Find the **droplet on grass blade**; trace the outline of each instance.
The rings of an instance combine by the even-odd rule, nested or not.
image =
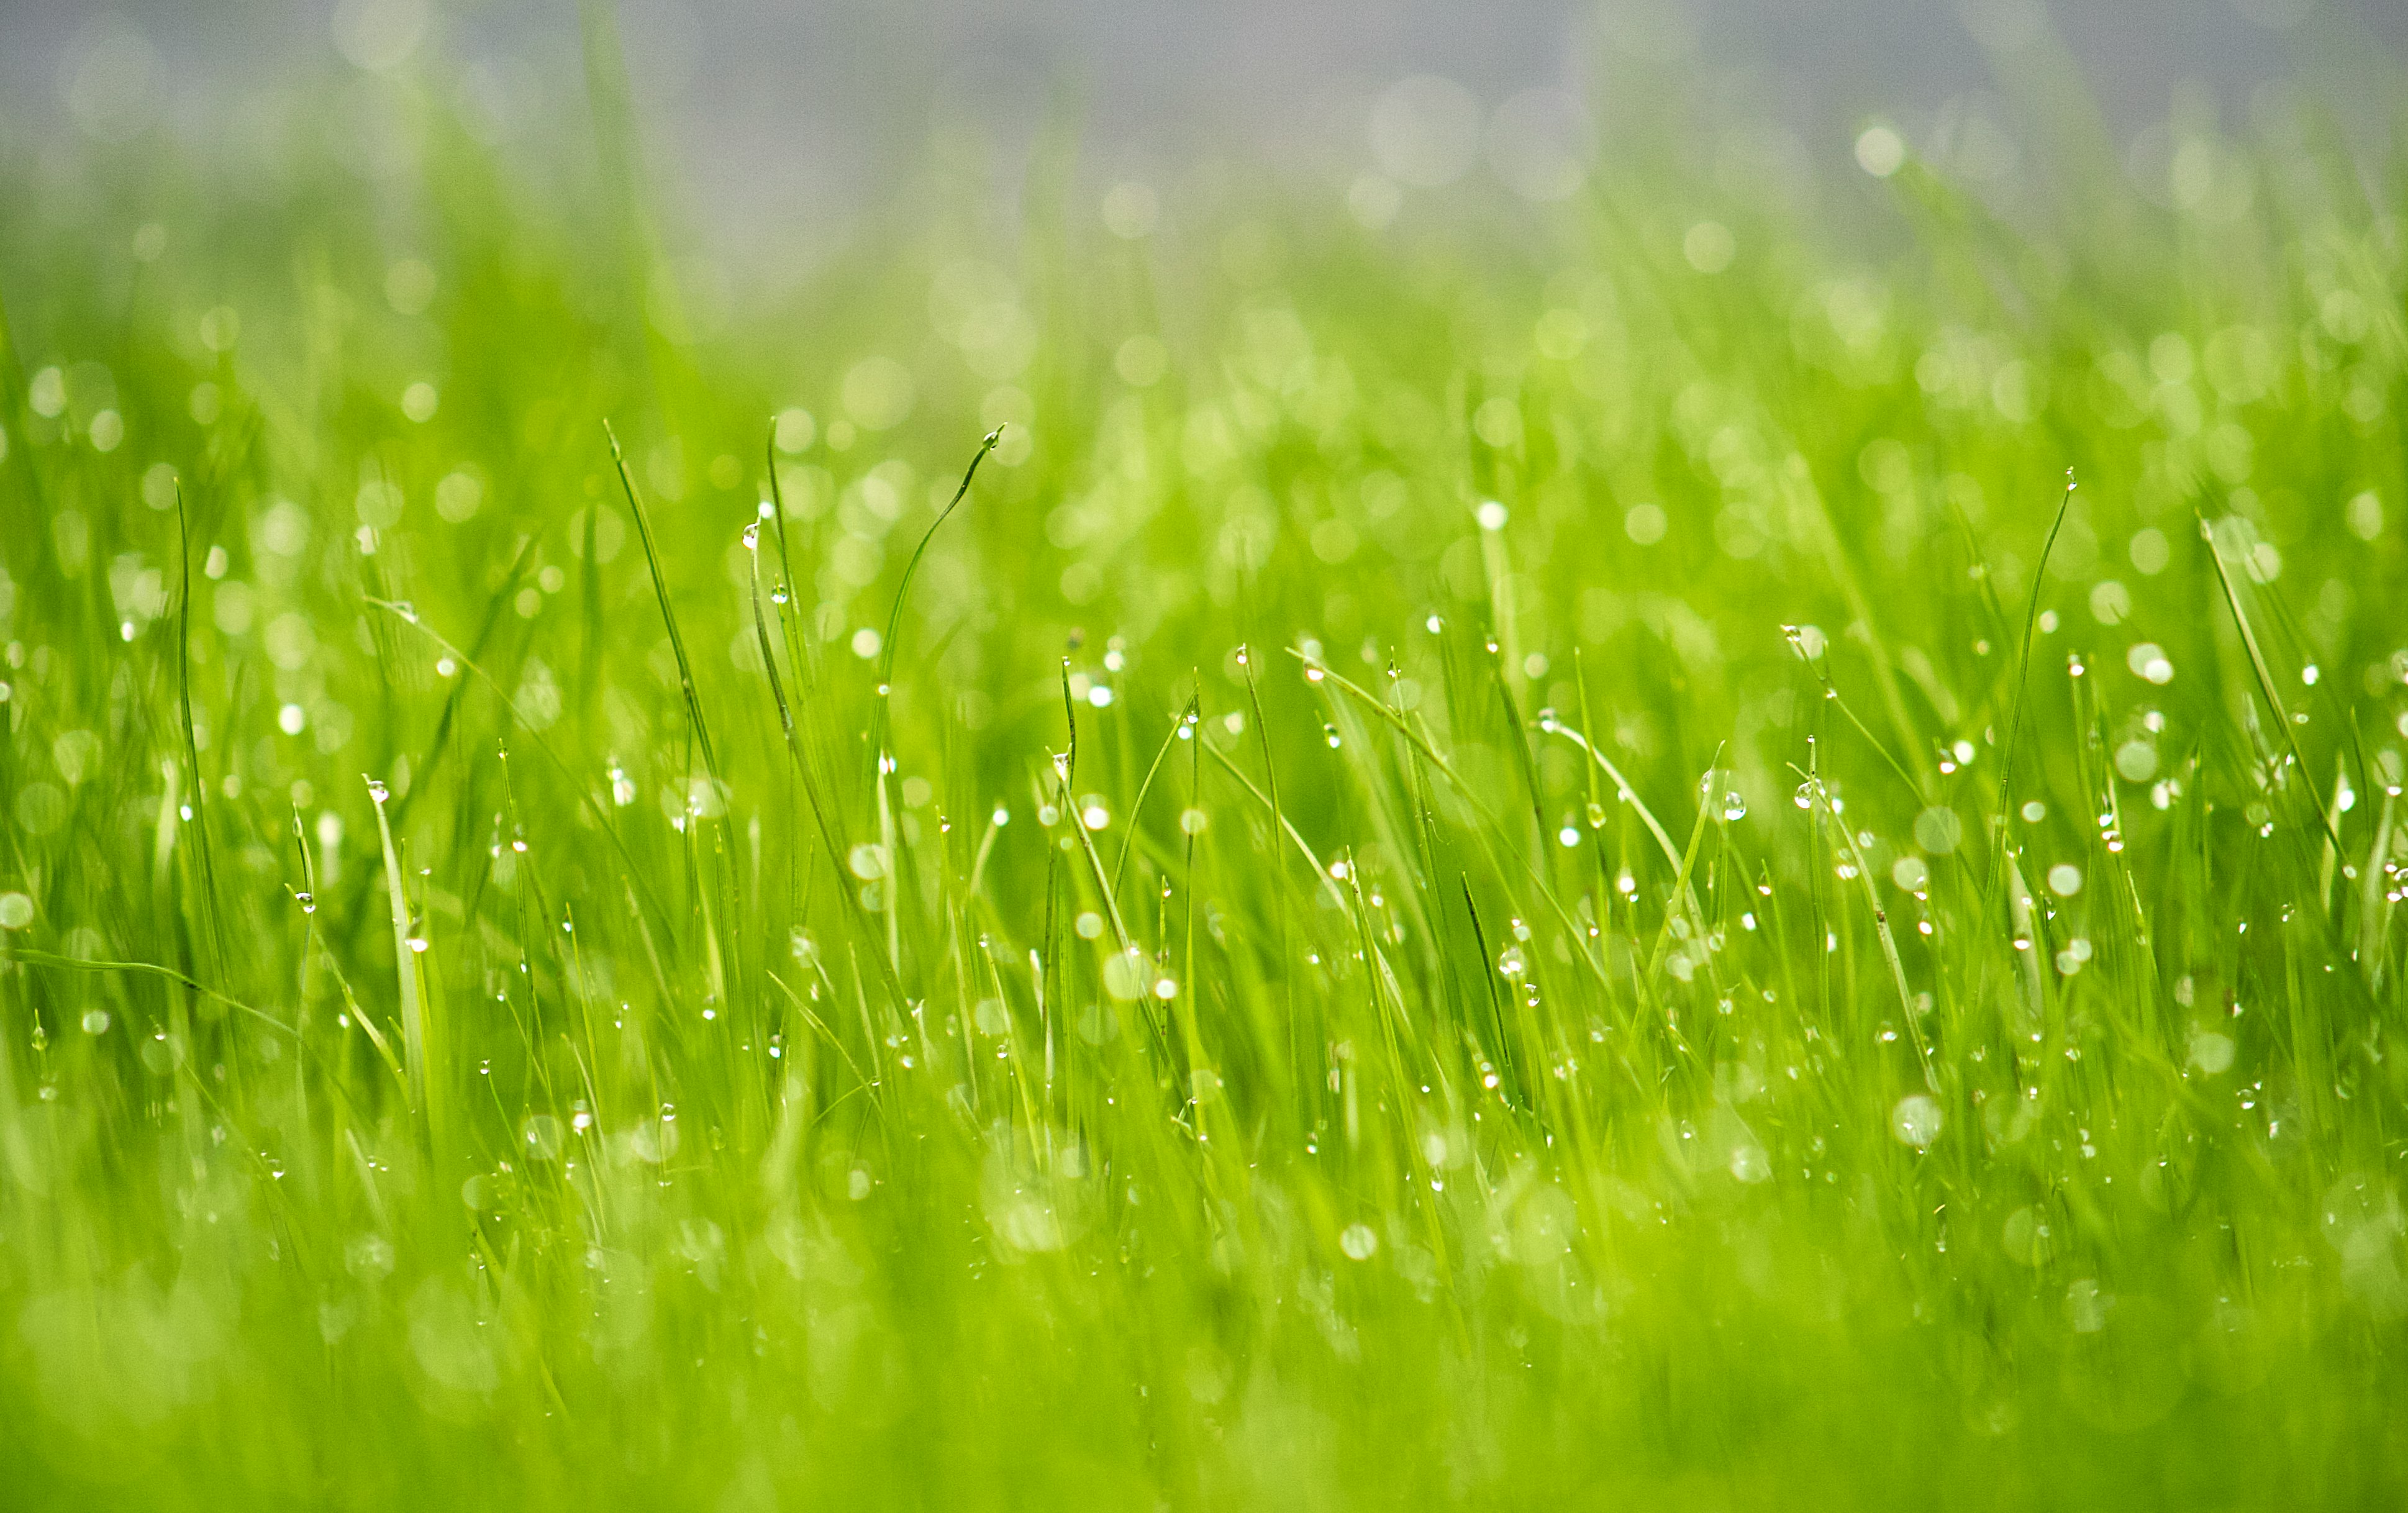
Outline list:
[[[1915,1093],[1901,1099],[1893,1109],[1890,1121],[1892,1133],[1897,1139],[1919,1150],[1927,1149],[1938,1138],[1942,1127],[1942,1111],[1937,1101],[1927,1094]]]
[[[2235,1058],[2235,1044],[2229,1036],[2211,1031],[2201,1030],[2191,1035],[2187,1049],[2187,1063],[2207,1076],[2217,1076],[2229,1069]]]

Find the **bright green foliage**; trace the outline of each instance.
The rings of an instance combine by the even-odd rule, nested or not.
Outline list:
[[[409,168],[359,180],[303,140],[236,183],[128,160],[12,168],[0,225],[0,1482],[9,1507],[2368,1506],[2405,1489],[2402,964],[2403,219],[2298,133],[2195,143],[2209,187],[2165,212],[2096,185],[2019,231],[1921,168],[1824,191],[1822,210],[1636,165],[1505,236],[1197,204],[1180,231],[1120,241],[1040,173],[1010,270],[946,194],[775,309],[718,324],[624,212],[552,207],[423,108]],[[995,425],[1004,431],[895,607],[905,568]],[[1896,254],[1842,253],[1834,225],[1861,218]]]

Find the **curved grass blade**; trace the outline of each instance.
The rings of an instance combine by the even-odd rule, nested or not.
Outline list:
[[[966,498],[980,465],[999,442],[1005,428],[999,424],[982,439],[952,499],[921,537],[900,578],[882,642],[877,697],[867,751],[874,775],[884,753],[890,721],[891,692],[900,619],[912,578],[935,535]]]
[[[707,772],[716,788],[725,790],[717,758],[700,706],[691,664],[681,635],[663,570],[656,541],[620,443],[606,420],[604,426],[614,465],[636,521],[680,677],[681,691]]]

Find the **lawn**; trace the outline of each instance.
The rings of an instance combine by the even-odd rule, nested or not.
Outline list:
[[[941,157],[834,255],[773,289],[731,288],[682,248],[609,107],[577,173],[488,145],[415,74],[308,96],[266,146],[208,160],[148,140],[0,156],[0,1503],[36,1508],[2398,1506],[2408,1494],[2403,732],[2408,730],[2408,203],[2397,160],[2351,155],[2308,105],[2176,129],[2154,182],[2064,132],[2042,196],[2001,209],[1878,123],[1794,170],[1667,136],[1541,210],[1436,194],[1381,204],[1269,173],[1116,185],[1049,138],[1010,210]],[[346,147],[348,112],[371,111],[396,146],[373,164]]]

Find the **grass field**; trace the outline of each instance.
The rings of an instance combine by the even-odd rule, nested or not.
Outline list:
[[[2065,134],[2048,202],[2002,218],[1879,127],[1802,179],[1641,153],[1543,213],[1418,198],[1376,231],[1321,191],[1111,189],[1048,157],[1007,225],[938,165],[853,250],[776,299],[729,293],[670,250],[631,174],[552,177],[480,145],[425,88],[371,80],[397,160],[365,168],[299,107],[275,153],[212,167],[144,144],[17,153],[0,179],[0,1502],[13,1508],[2398,1506],[2408,1492],[2403,942],[2408,199],[2300,108],[2232,130],[2179,121],[2153,188]]]

